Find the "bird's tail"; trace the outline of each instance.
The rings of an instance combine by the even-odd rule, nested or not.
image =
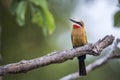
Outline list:
[[[80,56],[78,57],[79,63],[79,74],[80,76],[84,76],[88,74],[86,73],[85,60],[85,55]]]

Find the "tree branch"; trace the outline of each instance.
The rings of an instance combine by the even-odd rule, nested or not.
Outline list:
[[[113,47],[109,53],[105,56],[95,61],[87,66],[86,69],[87,73],[88,73],[102,66],[108,62],[109,60],[114,59],[118,59],[119,58],[120,60],[120,53],[119,55],[120,49],[119,47],[118,49],[117,45],[120,43],[120,39],[117,39],[115,42]],[[60,79],[61,80],[74,80],[83,76],[79,76],[78,72],[74,72],[76,73],[72,73]]]
[[[45,66],[56,63],[61,63],[66,61],[67,60],[81,55],[88,54],[96,56],[100,55],[101,51],[105,48],[113,43],[114,39],[115,38],[111,35],[109,35],[105,36],[102,40],[97,41],[95,44],[88,44],[82,47],[79,47],[75,49],[64,50],[53,52],[47,55],[43,56],[42,57],[30,60],[23,60],[17,63],[13,63],[1,66],[0,67],[0,76],[8,74],[10,74],[23,73],[31,70],[36,68]]]

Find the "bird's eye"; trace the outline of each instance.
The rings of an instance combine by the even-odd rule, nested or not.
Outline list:
[[[80,24],[78,25],[83,26],[81,22],[78,23]]]

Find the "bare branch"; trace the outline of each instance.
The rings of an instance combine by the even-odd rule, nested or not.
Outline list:
[[[42,57],[30,60],[23,60],[17,63],[8,64],[6,65],[0,66],[0,76],[8,74],[10,74],[23,73],[31,70],[36,68],[45,66],[56,63],[60,63],[64,62],[69,59],[82,55],[87,54],[95,55],[96,56],[100,54],[102,50],[113,43],[114,39],[115,38],[111,35],[109,35],[105,36],[102,40],[100,40],[94,44],[88,44],[82,47],[81,47],[74,49],[64,50],[53,52],[47,55],[43,56]]]
[[[117,39],[115,42],[113,47],[109,53],[105,56],[95,61],[87,66],[86,69],[87,73],[88,73],[94,70],[95,69],[96,69],[102,66],[108,62],[109,60],[114,59],[120,59],[120,54],[119,52],[118,54],[118,49],[120,53],[120,47],[119,49],[117,46],[120,42],[120,39]],[[78,72],[74,72],[76,73],[72,73],[60,79],[61,80],[72,80],[82,77],[81,75],[80,77]]]

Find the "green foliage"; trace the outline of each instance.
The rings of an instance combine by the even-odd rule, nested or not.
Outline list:
[[[116,27],[120,27],[120,11],[118,11],[114,16],[114,26]]]
[[[15,15],[16,13],[16,18],[18,19],[16,19],[18,24],[21,26],[25,25],[25,14],[27,13],[26,11],[27,7],[29,7],[31,11],[31,19],[32,19],[31,21],[36,24],[42,28],[43,32],[45,35],[50,34],[52,34],[53,30],[54,32],[55,26],[55,25],[53,17],[49,10],[47,6],[47,4],[46,0],[12,0],[10,10],[11,14]]]
[[[39,23],[37,24],[43,28],[43,31],[45,35],[46,35],[48,31],[48,34],[52,34],[53,30],[55,29],[54,20],[52,15],[49,11],[47,7],[47,4],[45,0],[29,0],[34,4],[31,4],[31,10],[32,8],[31,12],[32,10],[32,21],[35,23]],[[37,6],[34,6],[35,5]]]
[[[10,11],[12,15],[15,15],[17,4],[18,6],[18,0],[13,0],[15,1],[12,0],[11,3],[10,7]]]
[[[26,8],[27,4],[26,6],[26,1],[23,1],[19,2],[19,3],[16,9],[16,11],[17,21],[20,26],[23,26],[25,23],[25,16]]]
[[[114,26],[116,27],[120,27],[120,9],[119,11],[115,13],[114,18]],[[120,8],[120,0],[118,0],[119,5],[118,5]]]

